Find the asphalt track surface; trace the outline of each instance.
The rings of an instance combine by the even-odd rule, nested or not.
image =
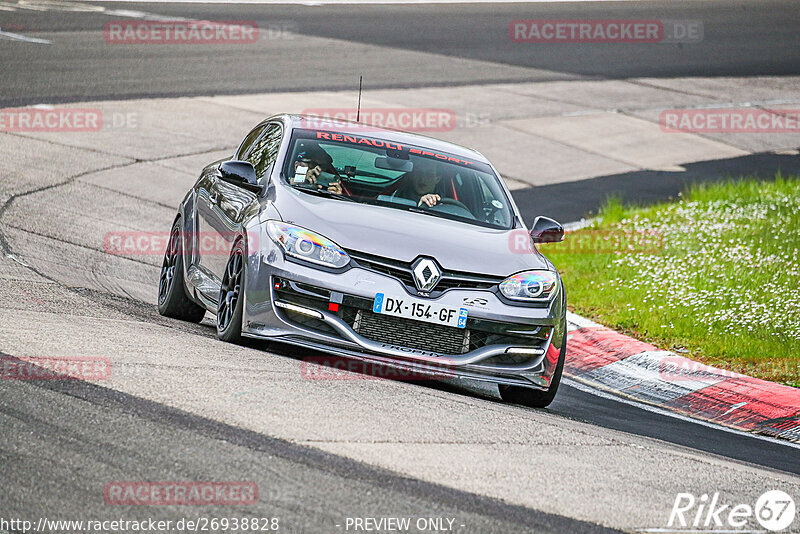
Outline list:
[[[415,480],[341,457],[193,415],[156,403],[83,382],[39,382],[32,386],[16,383],[0,389],[4,438],[2,448],[3,482],[8,492],[2,499],[5,517],[106,518],[109,510],[97,496],[106,476],[114,472],[115,480],[254,480],[259,486],[259,501],[242,516],[280,518],[281,531],[300,532],[332,531],[347,517],[454,517],[471,532],[504,532],[526,530],[534,526],[538,532],[600,532],[608,530],[586,523]],[[220,517],[219,507],[194,508],[187,517]],[[175,519],[174,509],[163,512],[154,507],[142,515],[157,520]],[[36,495],[23,504],[19,496]],[[46,492],[41,491],[43,481],[48,485]]]
[[[593,78],[795,75],[800,67],[800,12],[793,0],[744,0],[735,2],[659,0],[640,2],[432,5],[333,6],[220,4],[100,3],[110,9],[136,10],[165,16],[219,20],[254,20],[266,33],[256,46],[218,45],[209,52],[182,46],[103,46],[102,31],[105,22],[132,18],[61,9],[56,1],[49,10],[0,11],[0,30],[49,38],[53,46],[7,41],[0,48],[0,61],[6,74],[0,80],[0,105],[161,96],[178,96],[323,89],[353,89],[361,73],[365,76],[364,89]],[[520,44],[509,41],[509,22],[516,19],[549,19],[647,19],[700,21],[703,28],[703,40],[692,44]],[[340,41],[343,46],[309,47],[307,37],[324,37]],[[404,52],[432,52],[440,57],[426,59],[426,64],[405,60]],[[386,47],[384,54],[359,47],[365,45]],[[297,38],[287,40],[281,29],[288,27]],[[463,59],[481,62],[464,66]]]
[[[601,527],[404,476],[340,456],[172,408],[164,404],[97,385],[81,383],[4,383],[0,389],[0,415],[4,431],[0,443],[3,492],[0,508],[17,515],[75,517],[76,511],[100,518],[109,511],[97,498],[97,488],[110,479],[234,480],[255,478],[263,489],[259,505],[247,514],[280,516],[295,531],[324,531],[346,516],[455,516],[474,532],[496,531],[591,532]],[[433,6],[298,6],[125,4],[123,8],[192,18],[255,20],[265,27],[276,21],[290,21],[298,33],[387,47],[388,52],[371,62],[366,87],[403,87],[599,77],[800,74],[800,14],[794,2],[753,2],[652,2],[642,3]],[[15,41],[0,41],[0,102],[3,106],[53,102],[294,90],[351,88],[360,55],[342,55],[340,50],[309,49],[300,57],[284,48],[272,55],[224,50],[201,62],[179,47],[103,47],[97,36],[110,17],[61,10],[0,12],[0,29],[34,35],[44,34],[58,45],[44,46]],[[555,423],[577,421],[787,473],[799,475],[798,449],[662,415],[564,385],[552,406],[539,412]],[[543,48],[536,53],[507,41],[507,22],[515,18],[655,18],[703,20],[706,39],[696,46]],[[562,220],[576,218],[597,207],[609,190],[626,190],[626,179],[606,176],[587,183],[558,184],[516,193],[524,212],[541,212],[542,191],[570,200],[557,210]],[[82,295],[102,314],[104,309],[160,325],[166,324],[148,305],[99,294]],[[391,56],[404,50],[434,51],[443,56],[435,69],[413,69],[399,57],[400,70],[395,69]],[[441,384],[409,386],[473,403],[493,400],[484,392]],[[631,195],[642,201],[661,199],[680,191],[686,176]],[[509,70],[484,71],[462,68],[454,58],[505,64]],[[769,176],[770,165],[794,166],[796,158],[783,162],[773,157],[743,163]],[[171,326],[202,340],[214,336],[211,327]],[[174,517],[174,510],[149,510],[146,515]],[[291,349],[267,348],[286,358],[297,358]],[[687,179],[702,179],[705,174],[701,163]],[[192,510],[192,515],[219,514],[219,510]],[[589,193],[578,197],[569,194],[578,190]]]

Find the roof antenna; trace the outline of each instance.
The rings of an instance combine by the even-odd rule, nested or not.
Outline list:
[[[359,76],[359,87],[358,98],[357,117],[356,122],[360,122],[360,108],[361,100],[362,86],[362,82],[363,76]]]

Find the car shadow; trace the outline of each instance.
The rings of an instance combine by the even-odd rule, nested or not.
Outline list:
[[[312,380],[333,380],[354,379],[345,377],[343,373],[347,372],[355,374],[357,378],[368,380],[381,379],[407,383],[428,389],[473,397],[502,403],[496,385],[473,380],[454,378],[443,378],[439,379],[418,375],[410,376],[406,373],[383,364],[370,362],[366,363],[356,359],[333,355],[320,351],[285,343],[243,338],[242,345],[248,347],[266,351],[279,356],[292,358],[301,362],[312,363],[323,367],[323,371],[313,371],[313,375],[308,378]]]

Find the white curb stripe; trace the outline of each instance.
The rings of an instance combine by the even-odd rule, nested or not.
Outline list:
[[[601,325],[590,320],[582,317],[567,310],[566,315],[568,326],[568,331],[572,331],[581,328],[605,328]]]
[[[725,378],[714,375],[706,375],[706,379],[697,380],[674,374],[675,379],[669,379],[664,376],[665,368],[664,358],[678,357],[674,353],[667,351],[650,351],[633,355],[598,368],[581,375],[587,381],[600,384],[606,388],[623,393],[637,399],[656,404],[665,404],[675,399],[694,392],[725,380]]]

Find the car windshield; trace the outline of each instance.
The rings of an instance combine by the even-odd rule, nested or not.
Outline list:
[[[498,178],[487,163],[421,147],[352,134],[314,130],[297,129],[293,134],[283,172],[284,179],[292,186],[304,190],[333,192],[330,197],[416,212],[489,227],[507,229],[512,227],[513,217],[510,203]],[[432,206],[425,202],[423,197],[427,197]],[[429,195],[436,195],[434,202]]]

